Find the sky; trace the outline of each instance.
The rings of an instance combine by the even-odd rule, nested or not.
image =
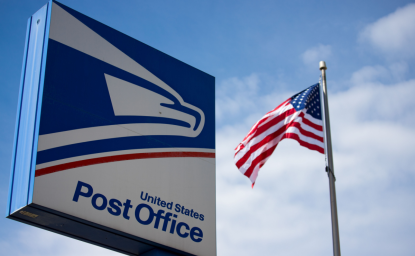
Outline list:
[[[341,249],[343,255],[412,255],[415,238],[415,169],[413,162],[415,145],[415,3],[401,0],[297,1],[254,1],[248,0],[208,1],[62,0],[64,4],[105,24],[216,77],[216,137],[217,255],[332,255],[330,206],[328,181],[323,154],[301,147],[295,140],[283,140],[260,172],[254,190],[247,178],[241,174],[233,164],[234,149],[247,133],[252,125],[266,113],[294,94],[319,81],[320,72],[318,66],[320,59],[327,62],[327,79],[337,196]],[[0,1],[0,209],[6,209],[18,92],[26,31],[27,19],[45,4],[44,0]],[[3,255],[120,255],[111,251],[1,217],[0,222],[0,247]]]

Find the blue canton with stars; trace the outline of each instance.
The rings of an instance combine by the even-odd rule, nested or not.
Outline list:
[[[292,104],[296,111],[300,111],[305,108],[306,109],[306,113],[310,115],[316,119],[322,120],[321,107],[320,92],[319,85],[318,83],[314,85],[313,85],[297,94],[291,97],[290,103]]]

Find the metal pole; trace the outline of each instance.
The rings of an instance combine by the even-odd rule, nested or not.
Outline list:
[[[326,149],[325,151],[326,155],[326,172],[328,173],[330,193],[331,210],[332,226],[333,250],[333,256],[340,256],[340,246],[339,231],[338,222],[337,207],[335,185],[335,181],[333,161],[332,150],[331,135],[329,115],[329,111],[327,91],[326,80],[326,64],[324,61],[320,61],[320,69],[322,73],[322,80],[324,107],[324,122],[325,120],[324,128],[326,140],[325,139]]]

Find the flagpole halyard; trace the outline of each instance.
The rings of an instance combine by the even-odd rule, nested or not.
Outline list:
[[[330,197],[331,209],[332,227],[333,249],[333,256],[341,256],[340,249],[339,229],[338,222],[337,207],[335,185],[335,181],[332,150],[331,135],[329,112],[326,79],[326,64],[324,61],[320,61],[320,69],[322,73],[322,88],[323,94],[322,94],[324,105],[324,119],[325,143],[326,165],[326,171],[328,175],[329,181]]]

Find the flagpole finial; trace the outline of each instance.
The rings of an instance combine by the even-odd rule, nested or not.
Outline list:
[[[325,71],[327,69],[325,61],[320,61],[319,66],[320,66],[320,70],[324,69]]]

